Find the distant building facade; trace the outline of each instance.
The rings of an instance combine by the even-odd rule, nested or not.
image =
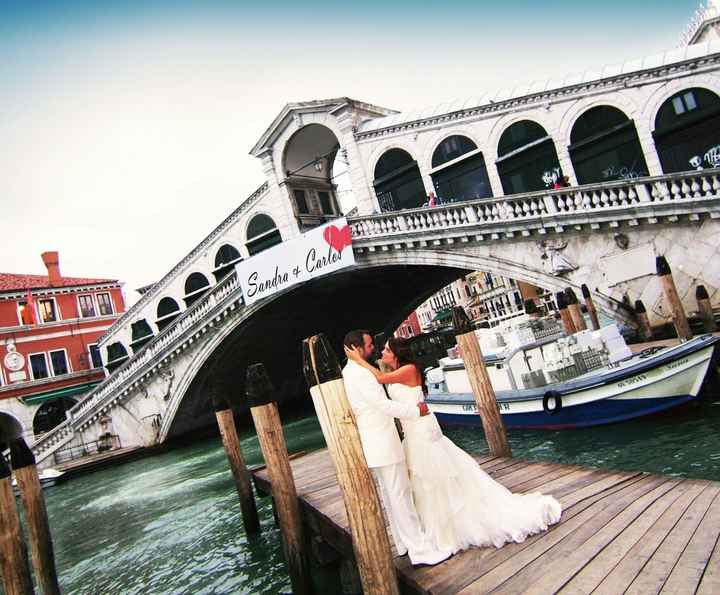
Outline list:
[[[60,272],[58,252],[47,252],[42,255],[48,275],[0,273],[0,434],[6,439],[24,435],[29,442],[65,419],[65,411],[106,376],[97,343],[99,338],[119,317],[125,309],[120,282],[110,279],[63,277]]]

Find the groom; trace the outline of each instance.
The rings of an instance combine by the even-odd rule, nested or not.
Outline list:
[[[408,553],[412,564],[436,564],[448,557],[451,552],[429,549],[412,498],[411,488],[403,449],[393,419],[413,419],[430,413],[425,402],[411,405],[388,400],[383,389],[371,372],[349,360],[343,371],[343,376],[348,400],[355,416],[365,458],[380,487],[380,494],[386,509],[391,532],[400,556]],[[373,340],[368,331],[356,330],[345,335],[344,344],[348,348],[359,347],[365,360],[369,360],[374,352]]]

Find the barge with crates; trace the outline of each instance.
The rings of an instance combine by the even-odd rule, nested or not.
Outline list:
[[[557,323],[551,319],[526,319],[506,329],[483,329],[476,332],[481,343],[488,373],[506,427],[554,429],[577,428],[618,422],[663,411],[697,399],[711,364],[719,338],[703,335],[676,346],[649,350],[633,355],[614,324],[595,331],[582,331],[566,337]],[[425,401],[442,425],[480,425],[480,419],[465,367],[457,352],[450,351],[450,357],[440,360],[440,366],[427,371],[428,394]]]

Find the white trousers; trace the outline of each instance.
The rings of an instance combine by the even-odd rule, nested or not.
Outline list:
[[[412,497],[412,492],[405,461],[392,465],[372,468],[372,472],[378,481],[380,488],[380,496],[387,514],[391,533],[399,555],[403,555],[406,550],[413,564],[423,563],[432,564],[447,556],[447,552],[443,555],[438,552],[429,550]]]

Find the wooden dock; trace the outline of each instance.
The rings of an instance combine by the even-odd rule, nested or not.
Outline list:
[[[395,562],[403,592],[428,594],[513,593],[683,593],[720,594],[720,483],[634,472],[621,472],[523,460],[477,456],[477,461],[491,476],[514,492],[541,492],[555,496],[564,508],[560,523],[520,544],[508,544],[499,549],[486,548],[465,550],[435,567],[413,567],[406,556],[396,558]],[[319,536],[346,558],[352,558],[352,548],[345,508],[329,454],[325,449],[292,460],[291,464],[304,521],[314,535]],[[256,488],[267,495],[270,491],[267,469],[252,471]]]

